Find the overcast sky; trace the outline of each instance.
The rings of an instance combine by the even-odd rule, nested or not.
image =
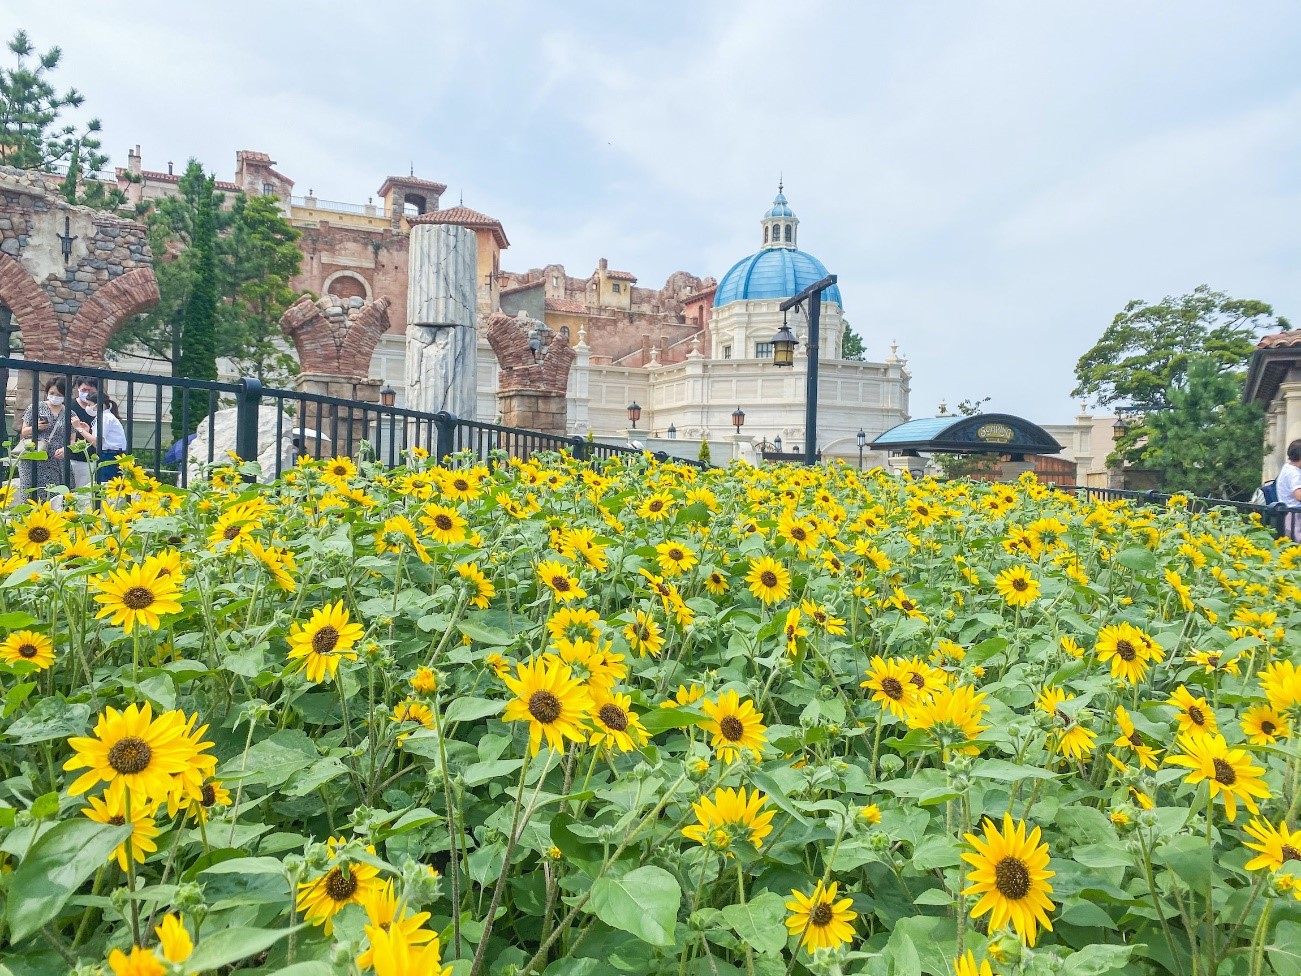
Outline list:
[[[61,44],[65,60],[56,77],[86,94],[86,110],[100,117],[114,166],[138,143],[147,169],[195,156],[220,178],[231,179],[237,148],[266,150],[298,187],[322,198],[364,203],[387,174],[408,172],[450,184],[443,204],[463,203],[501,219],[512,242],[503,266],[518,271],[556,261],[584,277],[602,256],[656,289],[676,269],[717,277],[760,244],[759,220],[782,173],[804,247],[839,275],[848,318],[878,361],[896,339],[913,372],[911,413],[931,416],[939,401],[991,395],[988,407],[1054,423],[1075,415],[1073,365],[1127,301],[1185,293],[1200,284],[1272,303],[1279,313],[1301,320],[1301,3],[1279,2],[830,2],[730,0],[617,4],[482,0],[391,2],[55,3],[48,0],[0,0],[0,26],[27,28],[38,48]]]

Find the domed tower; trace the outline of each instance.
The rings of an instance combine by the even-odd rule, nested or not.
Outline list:
[[[778,192],[771,207],[762,217],[763,241],[763,248],[783,248],[796,249],[798,228],[799,221],[790,207],[783,191],[783,185],[779,182]]]

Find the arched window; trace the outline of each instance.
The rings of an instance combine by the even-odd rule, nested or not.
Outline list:
[[[769,228],[766,224],[764,228],[763,240],[765,244],[769,242]]]
[[[785,242],[792,242],[792,228],[790,224],[786,224],[785,227]]]
[[[562,326],[560,330],[561,337],[565,340],[568,341],[570,337],[570,331],[568,326]]]

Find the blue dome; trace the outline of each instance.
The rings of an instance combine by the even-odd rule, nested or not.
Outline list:
[[[788,204],[787,198],[780,191],[775,198],[771,209],[764,214],[764,218],[781,217],[794,217],[794,213]]]
[[[796,295],[806,287],[826,277],[829,273],[820,261],[808,253],[787,247],[774,247],[762,250],[739,261],[721,278],[715,294],[714,307],[720,307],[738,301],[783,299]],[[823,301],[843,305],[838,287],[834,285],[823,292]]]

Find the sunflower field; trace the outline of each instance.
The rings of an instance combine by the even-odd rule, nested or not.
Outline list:
[[[1301,975],[1301,759],[1294,730],[1301,719],[1301,549],[1230,513],[1088,501],[1025,478],[1016,485],[902,480],[841,465],[698,470],[637,455],[593,464],[547,453],[522,462],[412,456],[402,469],[360,468],[347,458],[302,464],[273,485],[250,483],[236,460],[187,492],[165,487],[128,461],[101,506],[78,499],[6,509],[0,541],[0,974],[502,976],[691,976],[1095,974]]]

